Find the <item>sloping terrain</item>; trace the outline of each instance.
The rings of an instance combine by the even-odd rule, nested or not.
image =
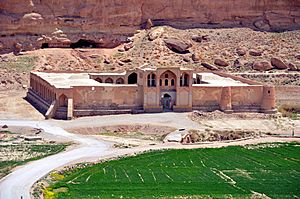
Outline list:
[[[265,70],[282,73],[292,70],[297,72],[300,67],[300,34],[299,30],[284,32],[280,33],[255,31],[248,28],[218,29],[187,29],[185,30],[177,29],[167,26],[154,27],[150,30],[143,30],[137,31],[133,37],[128,38],[131,42],[112,48],[49,48],[24,52],[19,55],[15,55],[11,53],[0,55],[0,90],[15,89],[19,89],[28,83],[28,75],[31,70],[64,70],[87,71],[120,71],[145,66],[165,67],[180,66],[194,68],[200,70],[208,70],[200,64],[206,63],[212,65],[222,71],[239,72],[253,72],[258,71],[253,69],[254,63],[268,62],[268,66]],[[169,49],[165,43],[166,38],[176,38],[180,41],[188,43],[192,46],[184,52],[177,52]],[[287,69],[279,69],[271,65],[271,58],[278,58],[283,62]],[[199,38],[196,42],[194,37]],[[219,63],[215,61],[219,59]]]
[[[250,1],[240,0],[221,1],[219,0],[165,0],[129,0],[123,1],[117,0],[113,1],[107,0],[98,1],[92,0],[83,1],[77,0],[69,0],[44,1],[32,0],[28,1],[20,0],[2,0],[0,3],[0,52],[6,52],[17,51],[21,49],[26,50],[40,49],[43,45],[51,44],[63,46],[75,43],[81,39],[87,39],[102,47],[112,47],[125,41],[125,36],[133,34],[135,30],[139,29],[144,26],[147,20],[151,19],[155,25],[169,25],[183,29],[197,27],[249,27],[260,30],[269,31],[283,30],[299,28],[300,14],[299,15],[300,2],[297,0],[268,0],[260,1],[254,0]]]

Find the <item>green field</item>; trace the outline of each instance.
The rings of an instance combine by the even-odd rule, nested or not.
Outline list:
[[[49,186],[45,192],[47,197],[64,198],[181,198],[228,198],[232,197],[237,198],[260,198],[265,197],[259,194],[264,194],[272,198],[300,198],[300,144],[296,143],[284,144],[286,143],[278,143],[276,144],[264,144],[241,147],[231,147],[215,149],[173,150],[150,152],[133,157],[128,157],[117,160],[101,163],[84,168],[65,173],[59,178],[61,180]]]

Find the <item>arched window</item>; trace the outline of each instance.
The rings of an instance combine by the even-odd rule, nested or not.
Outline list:
[[[154,74],[149,74],[147,77],[147,83],[148,87],[156,87],[156,75]]]
[[[150,73],[147,77],[147,86],[150,87],[151,87],[151,77]]]
[[[182,88],[183,84],[183,78],[181,74],[180,79],[180,85]]]
[[[160,86],[162,86],[162,79],[160,79]]]
[[[169,87],[167,88],[163,88],[166,89],[173,89],[175,88],[170,88],[170,86],[174,87],[176,84],[176,76],[172,71],[168,70],[167,70],[161,74],[160,77],[160,86]]]
[[[137,74],[135,73],[133,73],[129,75],[128,78],[128,84],[136,84],[137,82]]]
[[[188,74],[185,74],[184,77],[184,86],[189,86],[189,78]]]
[[[113,79],[111,78],[107,78],[105,81],[105,83],[113,83]]]
[[[168,79],[165,79],[165,86],[168,86]]]
[[[95,79],[97,82],[102,83],[102,79],[98,77],[98,78]]]
[[[152,74],[152,86],[155,87],[156,87],[156,75],[154,74]]]
[[[181,75],[180,80],[180,86],[185,86],[183,87],[189,86],[189,75],[185,73]]]
[[[124,84],[124,79],[120,77],[120,79],[119,77],[116,81],[116,84]]]

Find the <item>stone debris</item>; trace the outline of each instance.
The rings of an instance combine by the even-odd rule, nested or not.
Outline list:
[[[216,58],[218,59],[215,59],[214,64],[216,65],[225,67],[229,65],[229,63],[227,61],[220,58]]]
[[[288,66],[279,58],[273,57],[272,56],[271,61],[272,66],[273,66],[277,69],[288,69]]]
[[[131,42],[129,43],[124,45],[124,50],[127,51],[134,47],[134,46],[133,42]]]
[[[198,63],[200,60],[199,56],[195,53],[193,53],[191,59],[192,57],[192,60],[196,63]]]
[[[237,47],[236,52],[239,56],[243,56],[246,55],[247,52],[245,48],[238,48]]]
[[[261,71],[267,71],[272,69],[274,67],[270,64],[271,63],[266,61],[262,61],[260,62],[254,62],[252,67],[254,70]]]
[[[148,40],[151,41],[153,41],[161,36],[164,31],[164,28],[162,27],[158,27],[160,28],[157,28],[153,30],[150,32],[149,32],[148,36]]]
[[[288,66],[289,70],[292,71],[297,71],[298,69],[293,63],[289,63]]]
[[[201,43],[203,41],[208,41],[209,39],[208,35],[201,35],[203,36],[199,35],[195,35],[191,37],[192,40],[196,42]]]
[[[207,63],[201,63],[201,65],[210,70],[218,70],[218,67],[212,65]]]
[[[191,47],[193,47],[191,46],[193,45],[188,42],[183,41],[175,38],[167,38],[169,39],[165,39],[164,41],[167,47],[170,49],[180,53],[184,53],[188,51],[187,50]]]
[[[261,56],[263,52],[259,50],[250,50],[249,53],[250,55],[255,56]]]

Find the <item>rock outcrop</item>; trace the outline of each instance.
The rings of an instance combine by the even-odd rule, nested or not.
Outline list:
[[[83,38],[86,41],[93,41],[95,46],[100,47],[113,47],[125,41],[127,36],[133,34],[136,30],[147,26],[149,28],[149,20],[155,25],[170,25],[178,28],[207,27],[211,26],[216,27],[220,27],[245,26],[267,31],[293,29],[300,27],[300,0],[275,0],[255,1],[233,0],[229,1],[211,0],[203,0],[199,1],[191,0],[140,0],[112,1],[104,0],[100,1],[92,0],[85,1],[73,0],[66,1],[62,0],[51,1],[23,0],[2,0],[0,3],[0,41],[1,47],[0,52],[12,51],[17,42],[22,45],[22,50],[30,50],[43,47],[67,47]]]
[[[183,53],[187,52],[187,50],[191,47],[193,46],[188,42],[184,41],[174,38],[168,38],[164,40],[165,43],[168,48],[176,52]]]
[[[260,61],[262,62],[257,62],[253,63],[253,67],[251,67],[255,70],[260,71],[267,71],[272,69],[273,68],[271,64],[269,62],[265,61]]]
[[[272,66],[273,66],[277,69],[286,69],[289,67],[279,58],[273,57],[272,56],[271,61]]]

